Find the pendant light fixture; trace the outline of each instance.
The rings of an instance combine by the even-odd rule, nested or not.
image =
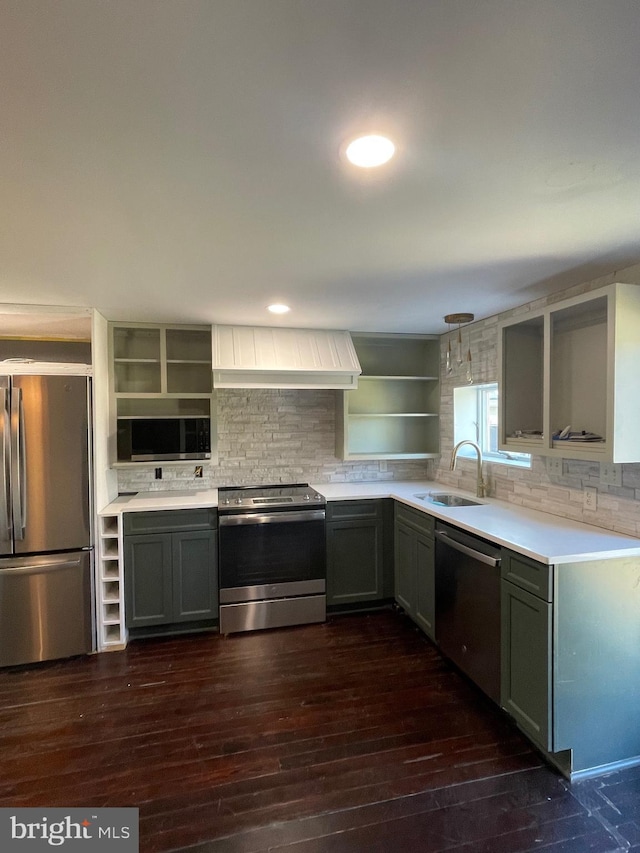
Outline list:
[[[470,313],[456,313],[445,315],[444,320],[450,328],[453,324],[457,326],[457,331],[455,351],[455,362],[459,370],[466,362],[466,380],[470,385],[473,381],[472,360],[470,345],[467,351],[466,358],[464,357],[461,330],[461,326],[473,322],[474,318],[474,314]],[[445,362],[447,375],[453,374],[453,355],[450,336],[447,343],[446,358]]]

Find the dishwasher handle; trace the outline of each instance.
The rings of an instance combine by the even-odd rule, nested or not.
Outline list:
[[[493,567],[499,566],[501,562],[500,558],[489,555],[476,550],[456,540],[445,532],[440,530],[436,530],[435,535],[437,539],[452,548],[486,565]]]

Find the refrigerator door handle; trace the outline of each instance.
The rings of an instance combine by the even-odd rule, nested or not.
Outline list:
[[[1,461],[0,478],[0,540],[11,540],[11,531],[9,511],[9,492],[10,472],[9,468],[10,458],[10,426],[9,393],[7,388],[2,388],[3,398],[1,415],[2,421]]]
[[[12,446],[12,475],[13,497],[13,523],[14,537],[16,541],[24,539],[26,523],[25,510],[25,490],[26,486],[25,465],[24,412],[22,393],[22,389],[15,387],[11,402]]]
[[[72,568],[78,568],[81,560],[64,558],[60,560],[52,560],[42,563],[11,566],[0,566],[0,577],[15,577],[19,575],[38,574]]]

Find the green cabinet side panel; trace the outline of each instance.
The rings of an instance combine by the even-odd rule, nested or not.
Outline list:
[[[507,581],[501,580],[501,624],[502,628],[501,653],[501,704],[531,738],[545,750],[552,750],[551,712],[552,708],[551,675],[552,624],[551,611],[552,605]]]
[[[177,622],[213,618],[217,618],[218,596],[217,555],[217,531],[191,531],[172,534],[173,572],[173,621]]]
[[[572,748],[572,768],[574,772],[640,757],[640,558],[631,557],[558,566],[554,611],[555,633],[554,656],[555,749]]]
[[[159,625],[171,622],[172,606],[172,567],[171,534],[153,534],[125,536],[125,602],[126,624],[128,628]]]

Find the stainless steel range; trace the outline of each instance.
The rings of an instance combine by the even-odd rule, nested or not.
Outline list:
[[[219,503],[220,632],[229,633],[325,621],[326,616],[326,581],[325,498],[306,484],[219,488]]]

